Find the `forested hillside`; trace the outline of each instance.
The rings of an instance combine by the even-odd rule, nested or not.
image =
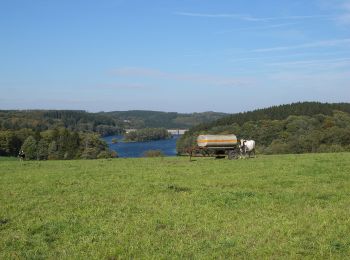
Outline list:
[[[71,131],[88,132],[95,132],[103,136],[122,133],[123,129],[122,124],[115,119],[109,116],[95,113],[89,113],[85,111],[71,110],[12,110],[10,111],[0,110],[0,130],[13,130],[30,129],[36,131],[44,131],[49,129],[66,128]]]
[[[218,119],[228,114],[212,112],[182,114],[175,112],[145,111],[140,110],[91,113],[85,111],[73,110],[0,110],[0,130],[18,130],[28,128],[37,131],[42,131],[50,129],[59,128],[63,127],[73,131],[86,132],[96,132],[103,136],[123,133],[124,129],[133,128],[139,129],[144,128],[189,128],[202,123],[207,123]]]
[[[278,106],[242,113],[234,114],[211,123],[199,125],[191,129],[178,141],[177,148],[179,152],[183,152],[186,148],[195,144],[196,137],[200,134],[224,134],[235,133],[239,138],[250,139],[254,139],[257,144],[258,151],[269,154],[272,153],[293,153],[316,152],[341,151],[350,150],[350,103],[344,103],[332,104],[313,102],[305,102]]]
[[[0,156],[17,156],[20,150],[23,150],[25,155],[25,159],[30,160],[38,160],[73,159],[85,159],[108,158],[116,156],[113,152],[109,150],[107,144],[102,140],[98,134],[94,133],[86,133],[74,131],[71,131],[65,128],[41,131],[34,131],[27,128],[19,130],[12,130],[0,131]]]
[[[17,156],[20,150],[24,150],[25,157],[30,160],[63,159],[73,159],[82,158],[89,159],[114,157],[114,154],[109,150],[107,144],[99,137],[114,134],[118,134],[123,132],[123,130],[116,120],[108,116],[91,113],[83,111],[59,110],[14,110],[10,111],[0,111],[0,156]]]
[[[225,114],[209,112],[204,113],[184,114],[149,111],[137,111],[89,113],[85,111],[69,110],[0,110],[0,156],[17,156],[20,149],[24,150],[27,159],[40,159],[38,160],[54,159],[97,158],[114,156],[108,149],[107,144],[99,137],[124,133],[126,128],[135,128],[140,129],[146,126],[146,129],[131,133],[128,137],[130,141],[143,140],[153,140],[161,138],[167,138],[169,135],[165,128],[187,128],[196,124],[210,121],[218,118]],[[150,127],[163,127],[159,130],[150,128]]]
[[[145,129],[141,129],[127,133],[125,136],[125,141],[138,142],[142,142],[158,140],[162,140],[166,139],[171,138],[171,134],[164,128],[143,128]]]
[[[167,128],[169,129],[174,128],[179,129],[177,128],[187,129],[194,126],[199,124],[211,122],[220,118],[228,114],[215,112],[192,113],[184,114],[186,113],[168,112],[153,111],[135,110],[130,111],[124,111],[104,112],[100,114],[104,115],[108,115],[117,120],[122,121],[125,128],[134,128],[138,129],[145,128]]]

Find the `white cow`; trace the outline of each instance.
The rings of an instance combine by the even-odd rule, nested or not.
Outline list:
[[[246,156],[248,155],[249,159],[253,153],[255,158],[255,141],[253,140],[247,140],[241,139],[240,142],[240,148],[241,156],[247,157]]]

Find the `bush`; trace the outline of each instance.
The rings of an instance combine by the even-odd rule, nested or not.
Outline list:
[[[56,142],[54,141],[53,141],[49,144],[48,151],[48,159],[51,160],[55,160],[59,159],[58,147]]]
[[[98,149],[94,148],[85,148],[81,156],[82,159],[96,159],[98,154]]]
[[[116,152],[113,153],[113,151],[109,152],[110,151],[101,151],[97,156],[98,159],[104,159],[113,158],[117,157]]]
[[[149,150],[144,153],[144,157],[163,157],[164,155],[164,153],[160,150]]]
[[[44,160],[48,159],[48,149],[49,145],[48,144],[45,140],[46,139],[42,139],[38,142],[37,149],[37,159],[40,160]]]
[[[323,153],[327,153],[340,152],[344,152],[345,150],[341,145],[337,144],[328,145],[324,144],[321,144],[319,148],[318,147],[318,152]]]
[[[110,153],[111,154],[111,158],[118,158],[119,156],[117,152],[112,150]]]
[[[21,150],[23,150],[25,154],[25,158],[30,160],[37,159],[37,144],[35,139],[33,136],[29,136],[24,142],[22,146]]]
[[[289,152],[289,148],[288,144],[282,142],[278,140],[274,140],[271,144],[265,151],[266,154],[285,154]]]

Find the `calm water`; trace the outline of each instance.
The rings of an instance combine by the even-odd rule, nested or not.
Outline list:
[[[107,143],[110,149],[116,151],[120,157],[124,158],[129,157],[142,157],[145,151],[152,150],[160,150],[167,156],[176,156],[176,140],[180,137],[175,135],[170,139],[154,141],[146,142],[120,142],[124,137],[119,135],[117,136],[110,136],[103,138]],[[117,138],[119,142],[115,144],[111,143],[113,138]]]

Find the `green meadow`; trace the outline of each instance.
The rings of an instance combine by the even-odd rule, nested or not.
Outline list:
[[[256,258],[282,259],[347,258],[350,254],[350,152],[349,153],[317,154],[263,156],[253,159],[231,161],[226,159],[194,158],[191,162],[185,157],[60,161],[25,161],[0,159],[0,259],[131,259],[172,259],[191,258],[195,259]]]

